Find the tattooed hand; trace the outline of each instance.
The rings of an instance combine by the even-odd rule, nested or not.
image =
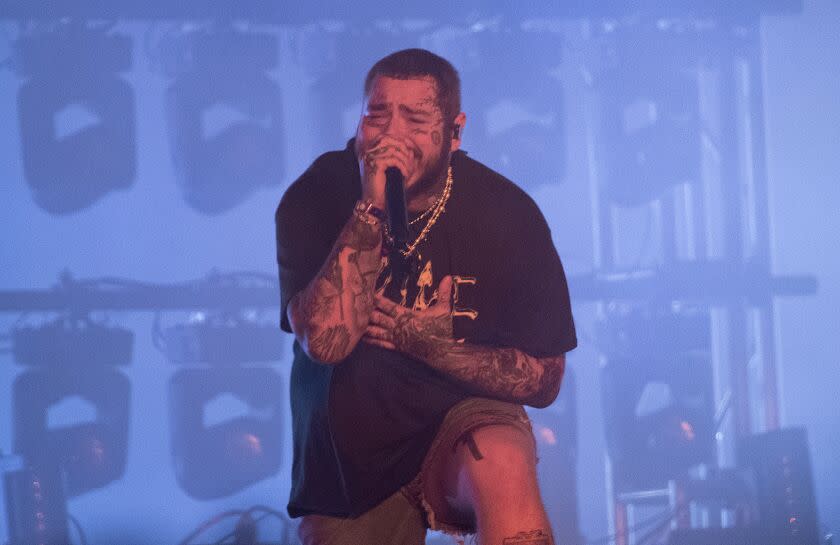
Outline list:
[[[453,337],[452,296],[452,278],[446,276],[439,285],[437,302],[425,310],[417,311],[405,308],[381,296],[376,296],[374,309],[362,340],[370,344],[405,353],[442,372],[479,395],[544,408],[552,403],[558,394],[565,366],[565,355],[546,357],[536,357],[516,348],[484,346],[455,341]]]
[[[414,157],[417,153],[411,142],[403,138],[389,135],[382,135],[359,151],[359,165],[362,182],[362,200],[369,200],[379,207],[384,209],[385,203],[385,172],[388,167],[394,167],[398,168],[407,181],[413,179],[416,170]]]
[[[375,281],[381,265],[381,226],[360,221],[354,213],[348,220],[335,243],[330,254],[318,273],[305,288],[292,298],[287,311],[292,329],[301,345],[312,359],[325,363],[338,363],[350,353],[361,338],[369,321],[374,302]]]
[[[371,315],[371,319],[363,338],[365,342],[385,348],[400,351],[427,362],[445,353],[453,342],[452,299],[452,276],[447,276],[440,281],[437,292],[437,301],[426,309],[417,311],[403,307],[380,295],[376,297],[374,310]]]

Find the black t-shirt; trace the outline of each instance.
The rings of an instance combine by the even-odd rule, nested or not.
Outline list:
[[[451,407],[471,394],[469,390],[411,357],[360,342],[345,360],[333,366],[313,362],[295,341],[291,388],[294,445],[293,480],[288,510],[291,516],[314,514],[355,517],[367,511],[414,478],[443,417]],[[469,343],[502,347],[515,347],[539,358],[565,353],[577,345],[564,272],[543,216],[531,198],[511,182],[459,151],[452,156],[453,188],[445,210],[418,248],[419,259],[409,280],[405,306],[419,308],[433,304],[440,279],[451,274],[457,278],[454,325],[455,337]],[[325,153],[287,190],[276,212],[277,248],[281,294],[281,327],[290,332],[286,311],[289,300],[318,273],[360,195],[360,178],[351,140],[345,150]]]

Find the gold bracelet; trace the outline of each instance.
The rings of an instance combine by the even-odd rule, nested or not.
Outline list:
[[[359,200],[354,207],[354,215],[361,221],[366,224],[376,226],[383,225],[384,212],[373,205],[372,201],[368,200]]]

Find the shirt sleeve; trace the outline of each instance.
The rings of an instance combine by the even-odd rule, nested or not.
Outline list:
[[[539,208],[531,199],[527,198],[520,217],[511,223],[510,237],[507,241],[509,259],[505,281],[507,285],[505,301],[501,314],[499,337],[504,345],[515,347],[537,357],[546,357],[559,355],[569,351],[578,345],[565,273],[551,236],[550,230]]]
[[[318,272],[331,248],[327,227],[323,226],[324,214],[316,205],[317,200],[312,197],[312,186],[315,174],[310,169],[291,185],[284,195],[275,213],[276,245],[280,292],[280,324],[283,331],[292,332],[287,313],[288,305],[293,296],[305,288]]]

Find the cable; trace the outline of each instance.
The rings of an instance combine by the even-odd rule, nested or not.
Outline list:
[[[235,536],[236,530],[234,530],[226,534],[213,543],[212,545],[221,545],[230,538]],[[254,525],[258,524],[262,520],[271,515],[267,513],[265,513],[254,520]],[[242,515],[243,517],[247,512]]]
[[[283,532],[286,536],[289,530],[290,522],[286,516],[278,511],[263,505],[254,505],[243,512],[242,516],[249,515],[255,512],[260,512],[264,513],[253,521],[255,525],[269,516],[274,516],[280,520],[284,526]],[[220,545],[225,541],[235,535],[235,530],[232,531],[213,543],[213,545]]]
[[[257,504],[251,507],[246,511],[250,513],[257,512],[262,512],[267,514],[265,515],[272,515],[287,523],[289,522],[287,517],[282,513],[269,507],[262,505]]]
[[[241,510],[229,510],[218,514],[208,519],[197,527],[197,528],[181,541],[177,545],[187,545],[195,539],[199,535],[211,527],[225,519],[232,516],[240,516],[245,512]]]
[[[255,525],[260,521],[270,516],[274,516],[283,522],[284,528],[283,532],[287,536],[291,524],[285,515],[278,511],[263,505],[255,505],[245,510],[228,510],[213,516],[201,524],[185,538],[180,541],[178,545],[187,545],[190,543],[203,532],[227,518],[234,516],[241,518],[259,512],[264,513],[253,521]],[[235,535],[236,529],[224,535],[213,543],[215,545],[220,545]]]

